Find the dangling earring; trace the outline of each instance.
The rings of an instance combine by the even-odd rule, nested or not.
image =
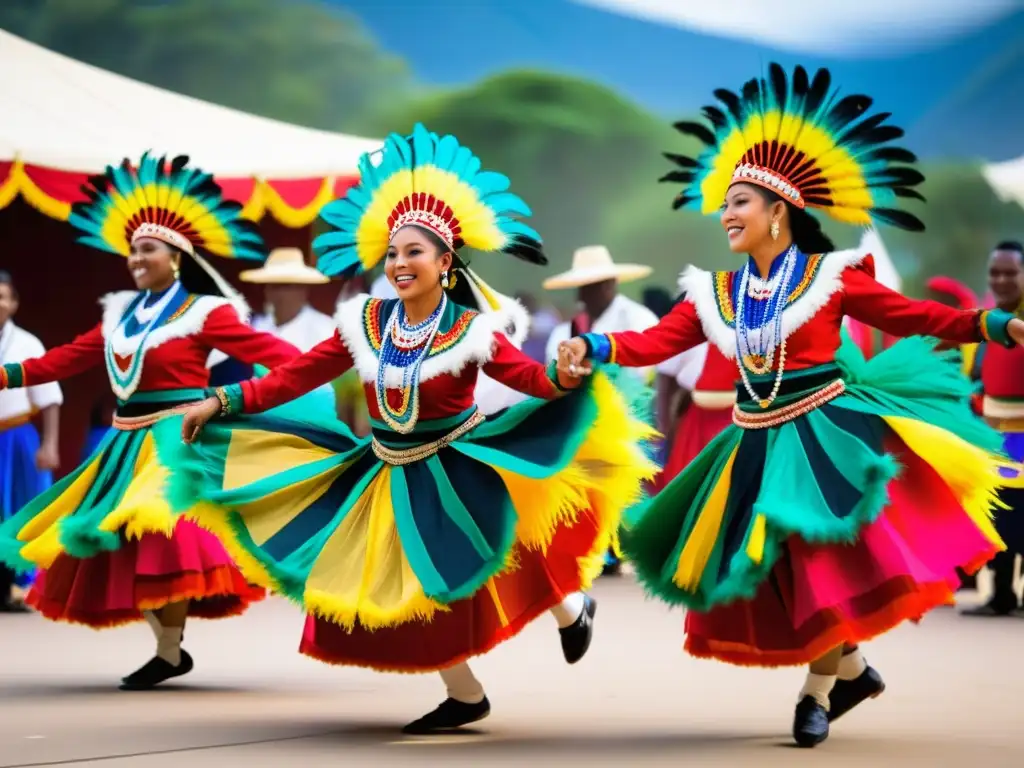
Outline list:
[[[176,282],[180,279],[180,264],[176,263],[173,268],[173,275]]]
[[[779,236],[780,230],[778,221],[772,221],[770,228],[770,234],[773,240],[777,240]]]
[[[448,289],[450,284],[449,279],[448,272],[443,272],[441,276],[441,285],[443,289]]]

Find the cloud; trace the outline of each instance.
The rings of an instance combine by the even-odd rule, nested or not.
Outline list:
[[[846,57],[890,56],[895,53],[937,45],[984,26],[1021,9],[1019,0],[805,0],[570,0],[576,3],[664,25],[676,26],[693,32],[744,40],[785,50]]]

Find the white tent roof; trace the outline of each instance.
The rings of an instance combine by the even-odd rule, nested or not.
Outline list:
[[[137,157],[147,150],[166,155],[188,154],[195,164],[222,178],[294,179],[354,174],[360,154],[381,148],[381,141],[306,128],[252,115],[164,90],[73,60],[0,30],[0,91],[3,114],[0,124],[0,160],[20,159],[24,163],[71,171],[95,173],[125,157]]]
[[[1024,156],[1013,160],[983,166],[983,173],[986,179],[1001,200],[1008,202],[1014,201],[1024,207]]]

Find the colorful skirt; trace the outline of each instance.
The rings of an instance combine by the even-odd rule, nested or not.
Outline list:
[[[193,497],[203,501],[186,513],[225,542],[248,578],[291,598],[310,614],[301,650],[321,660],[388,670],[425,671],[442,668],[493,648],[572,591],[586,588],[597,573],[625,509],[638,498],[642,482],[657,470],[640,447],[651,431],[632,417],[619,392],[599,373],[580,390],[550,402],[527,400],[486,419],[475,409],[448,419],[419,422],[413,434],[402,435],[375,421],[371,438],[356,439],[337,418],[293,402],[293,413],[244,416],[208,423],[200,440],[176,460],[174,490],[185,507]]]
[[[112,429],[85,463],[32,500],[0,527],[0,559],[19,573],[43,568],[26,600],[48,618],[104,628],[142,619],[142,612],[184,600],[193,601],[191,615],[212,619],[241,613],[253,601],[262,599],[265,591],[246,582],[216,538],[173,513],[165,495],[169,474],[157,451],[158,442],[180,443],[181,416],[166,416],[134,429]]]
[[[729,426],[655,498],[623,542],[646,589],[667,602],[688,606],[686,650],[695,655],[742,665],[775,666],[810,662],[839,644],[864,641],[954,599],[957,566],[973,572],[1003,546],[990,518],[1001,480],[1000,436],[969,412],[970,386],[949,355],[934,353],[934,340],[907,338],[868,362],[848,343],[840,351],[836,364],[788,374],[770,412],[740,399],[740,426]],[[768,377],[752,382],[759,393],[772,387]]]
[[[662,472],[659,477],[658,491],[662,489],[674,478],[687,467],[716,436],[732,423],[732,408],[703,408],[691,402],[681,416]]]
[[[31,423],[25,423],[0,431],[0,523],[11,517],[34,497],[43,492],[52,485],[52,472],[39,470],[36,465],[36,456],[41,444],[37,430]],[[14,582],[20,587],[26,587],[32,582],[34,574],[30,571],[19,574]]]

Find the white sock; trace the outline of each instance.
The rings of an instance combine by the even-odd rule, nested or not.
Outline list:
[[[180,665],[181,661],[181,642],[183,631],[182,627],[163,627],[162,632],[157,642],[157,650],[156,655],[176,667]]]
[[[827,710],[829,709],[829,695],[837,679],[835,675],[820,675],[808,672],[806,680],[802,689],[798,700],[802,700],[806,696],[811,696],[815,698],[819,704]]]
[[[853,680],[857,678],[866,670],[867,664],[859,648],[852,652],[843,655],[839,664],[837,675],[838,679],[843,680]]]
[[[483,686],[478,681],[467,663],[463,662],[452,667],[438,671],[446,686],[448,697],[460,702],[470,704],[480,703],[485,697]]]
[[[551,608],[550,612],[554,617],[560,629],[568,627],[575,623],[582,613],[585,606],[585,596],[580,591],[569,595],[559,604]]]
[[[159,642],[163,629],[162,625],[154,612],[150,611],[143,611],[143,615],[147,623],[150,627],[154,635],[155,639]]]

